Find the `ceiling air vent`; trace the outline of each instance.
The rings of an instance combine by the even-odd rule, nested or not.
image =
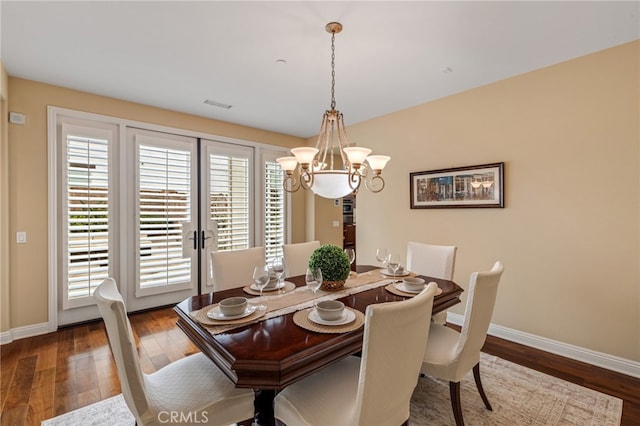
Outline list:
[[[217,107],[227,109],[229,109],[233,106],[226,104],[206,99],[204,102],[206,104]]]

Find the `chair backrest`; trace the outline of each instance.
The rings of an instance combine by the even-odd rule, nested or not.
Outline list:
[[[308,266],[309,259],[314,250],[320,247],[320,241],[311,241],[311,242],[288,244],[283,244],[283,253],[285,260],[285,276],[288,277],[303,275],[305,274]]]
[[[213,252],[210,254],[212,262],[212,272],[214,291],[221,291],[227,289],[253,284],[253,271],[255,266],[265,266],[265,247],[256,247],[247,249]]]
[[[144,376],[141,369],[133,335],[129,321],[127,316],[123,299],[117,288],[115,280],[107,277],[95,290],[93,297],[96,302],[104,321],[111,348],[115,361],[122,391],[126,404],[138,421],[138,424],[144,424],[154,418],[154,414],[151,412],[145,391]]]
[[[358,390],[356,398],[357,425],[392,424],[400,424],[409,419],[410,400],[418,379],[427,343],[433,300],[438,285],[431,282],[419,295],[403,301],[369,305],[366,311],[363,347]]]
[[[478,361],[480,351],[486,339],[487,334],[494,308],[498,287],[504,268],[501,262],[497,261],[490,271],[472,273],[470,277],[464,320],[462,325],[460,337],[457,344],[455,352],[459,364],[458,371],[467,373]]]
[[[452,280],[454,275],[455,261],[457,246],[432,245],[415,242],[407,242],[407,269],[414,273],[440,279]]]

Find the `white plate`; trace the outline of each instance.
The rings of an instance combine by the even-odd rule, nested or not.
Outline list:
[[[356,316],[355,312],[348,309],[343,310],[343,315],[341,319],[329,321],[327,320],[323,320],[317,313],[315,309],[314,309],[309,312],[308,317],[312,322],[323,325],[329,325],[333,326],[344,325],[349,323],[355,320]]]
[[[220,310],[218,305],[207,312],[207,317],[216,320],[231,320],[243,318],[248,316],[252,314],[256,310],[256,306],[250,304],[243,313],[237,315],[231,316],[225,316]]]
[[[417,294],[421,292],[423,290],[410,290],[403,284],[405,283],[397,283],[399,284],[395,284],[395,287],[399,290],[408,293]]]
[[[386,270],[381,270],[380,273],[385,276],[392,277],[404,277],[409,275],[410,273],[409,271],[405,269],[402,273],[397,273],[399,274],[394,275],[392,271]]]
[[[281,284],[277,284],[276,286],[268,288],[266,286],[263,290],[263,292],[266,292],[273,291],[281,289],[285,287],[285,283],[284,280]],[[250,287],[251,290],[258,291],[259,293],[260,289],[253,283]]]

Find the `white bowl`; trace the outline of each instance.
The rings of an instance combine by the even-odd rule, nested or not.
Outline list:
[[[325,301],[318,302],[316,306],[316,310],[319,316],[322,320],[329,321],[338,320],[342,318],[345,306],[342,302],[335,300],[329,300]]]
[[[232,316],[239,315],[245,312],[247,308],[248,303],[247,298],[243,297],[230,297],[232,298],[223,299],[219,304],[219,308],[221,313],[226,316]]]
[[[417,277],[404,278],[403,283],[406,289],[412,291],[421,291],[425,286],[425,280]]]

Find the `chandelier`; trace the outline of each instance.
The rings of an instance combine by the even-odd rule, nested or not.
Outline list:
[[[293,156],[277,158],[278,162],[284,171],[283,187],[288,192],[294,192],[301,188],[308,190],[312,190],[315,194],[325,198],[340,198],[352,193],[356,195],[363,181],[367,189],[375,193],[380,192],[384,188],[385,182],[380,173],[391,157],[382,155],[370,155],[371,149],[362,147],[350,146],[345,127],[342,113],[335,109],[335,34],[342,32],[342,25],[337,22],[330,22],[325,27],[326,31],[331,33],[331,100],[330,109],[325,111],[317,141],[315,147],[301,147],[290,149]],[[340,155],[340,164],[334,165],[334,157],[336,153]]]

